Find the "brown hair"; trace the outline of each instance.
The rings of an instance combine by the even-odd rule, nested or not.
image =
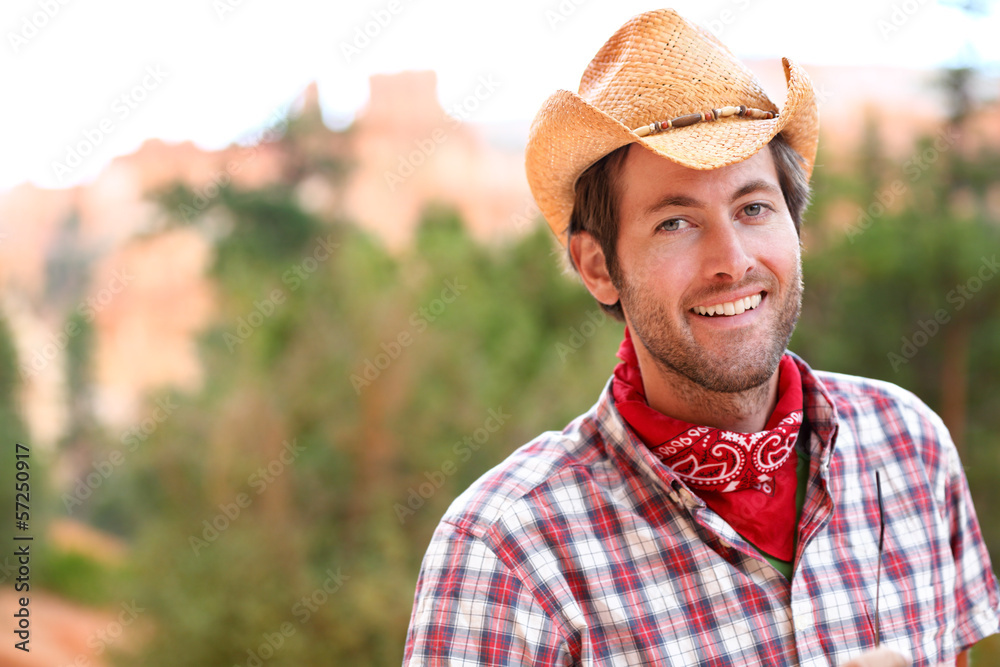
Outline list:
[[[618,181],[630,144],[626,144],[606,155],[592,165],[577,179],[573,209],[571,213],[566,246],[570,264],[578,271],[569,251],[571,238],[574,233],[585,231],[593,236],[602,249],[610,278],[616,287],[621,286],[621,269],[617,256],[619,193]],[[797,233],[800,233],[801,220],[809,201],[810,187],[803,165],[804,161],[779,132],[769,143],[782,192]],[[612,305],[600,304],[604,311],[619,321],[624,321],[624,314],[619,301]]]

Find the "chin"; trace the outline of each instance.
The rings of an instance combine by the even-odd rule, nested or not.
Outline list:
[[[700,367],[694,377],[687,375],[691,380],[708,390],[720,393],[739,393],[749,391],[766,384],[773,376],[777,369],[782,354],[778,354],[772,361],[773,354],[768,356],[767,363],[749,364],[737,367],[731,366],[720,367],[716,364],[708,364]]]

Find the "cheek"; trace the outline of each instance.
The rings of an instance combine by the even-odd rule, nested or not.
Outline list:
[[[772,250],[769,254],[769,260],[775,272],[779,275],[785,275],[790,276],[798,271],[800,265],[801,257],[798,246],[796,245],[791,248],[780,251]]]
[[[771,233],[761,235],[756,240],[756,255],[762,263],[773,273],[781,279],[785,276],[789,279],[798,272],[801,260],[801,250],[799,237],[789,221],[788,229],[782,227],[780,231],[771,229]]]
[[[630,271],[631,284],[638,299],[645,300],[651,307],[653,302],[664,308],[671,310],[680,302],[684,289],[689,286],[690,276],[694,274],[694,266],[685,266],[685,260],[669,259],[658,259],[654,261],[648,261]]]

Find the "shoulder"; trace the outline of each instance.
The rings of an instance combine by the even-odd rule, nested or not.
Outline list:
[[[814,375],[821,381],[825,389],[840,403],[870,409],[888,403],[896,404],[920,410],[930,410],[920,398],[911,392],[891,382],[870,378],[827,371],[813,371]]]
[[[941,418],[915,394],[891,382],[831,372],[815,371],[814,375],[832,402],[842,430],[847,430],[857,446],[876,456],[879,451],[897,460],[914,457],[923,461],[923,465],[952,475],[959,466],[958,455],[948,430]]]
[[[600,423],[601,401],[590,410],[574,420],[561,432],[552,431],[543,433],[515,451],[505,460],[484,474],[453,502],[442,518],[442,522],[469,536],[481,538],[499,523],[505,524],[507,532],[517,524],[524,524],[539,520],[540,515],[551,515],[550,510],[577,494],[596,480],[615,473],[607,455],[605,432]]]
[[[935,431],[946,430],[939,416],[921,399],[910,391],[890,382],[869,378],[825,371],[813,371],[816,377],[830,396],[839,415],[843,418],[861,422],[901,420],[907,428],[917,431],[927,429]]]

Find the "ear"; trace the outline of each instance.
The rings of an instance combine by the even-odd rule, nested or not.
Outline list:
[[[571,256],[587,289],[597,301],[606,305],[612,305],[619,301],[619,293],[613,284],[608,271],[604,253],[599,243],[590,233],[583,231],[572,234],[569,240]]]

